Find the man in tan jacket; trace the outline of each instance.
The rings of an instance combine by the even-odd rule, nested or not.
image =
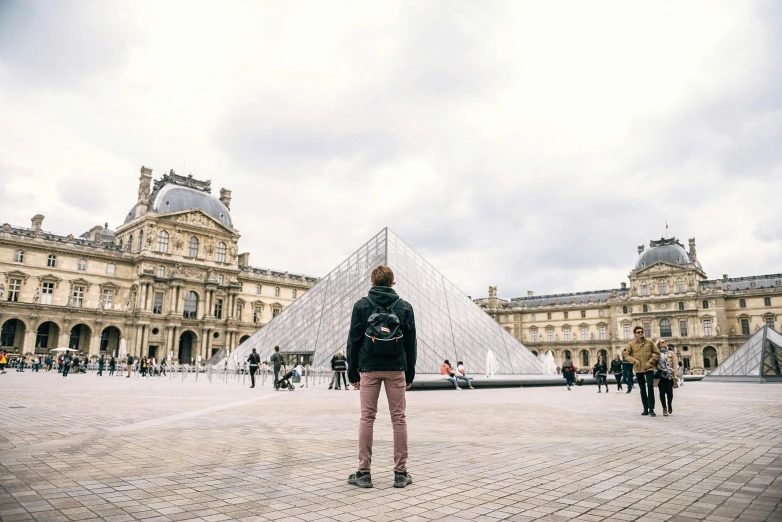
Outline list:
[[[635,338],[627,345],[625,357],[627,361],[633,363],[633,367],[638,383],[640,390],[642,403],[644,409],[642,415],[656,416],[654,409],[655,404],[654,391],[654,373],[659,361],[660,353],[659,349],[654,342],[644,337],[644,329],[640,326],[636,326],[633,331]]]

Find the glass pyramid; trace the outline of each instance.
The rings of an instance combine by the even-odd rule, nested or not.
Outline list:
[[[416,322],[418,350],[416,372],[424,374],[439,374],[441,361],[448,359],[453,363],[462,359],[469,373],[486,373],[487,351],[492,350],[497,374],[544,374],[545,370],[538,359],[519,342],[396,235],[386,228],[371,239],[264,327],[236,349],[237,358],[243,361],[255,347],[263,360],[268,360],[277,344],[282,354],[310,355],[314,365],[329,365],[333,354],[346,348],[352,308],[355,302],[366,295],[371,286],[370,273],[377,265],[386,264],[394,270],[396,281],[395,290],[414,307]]]
[[[782,381],[782,335],[768,326],[764,326],[753,335],[737,350],[704,379],[719,381],[737,380],[742,381],[759,382]]]

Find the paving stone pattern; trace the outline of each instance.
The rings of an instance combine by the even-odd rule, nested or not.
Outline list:
[[[642,418],[638,392],[597,394],[595,386],[538,388],[418,391],[408,393],[411,487],[393,489],[391,426],[382,394],[376,429],[372,490],[348,486],[345,479],[357,466],[358,391],[327,391],[324,386],[275,392],[268,386],[252,389],[234,382],[97,377],[9,372],[0,376],[0,521],[87,521],[330,521],[533,521],[597,520],[745,521],[782,520],[782,385],[690,383],[675,391],[674,412],[671,417]]]

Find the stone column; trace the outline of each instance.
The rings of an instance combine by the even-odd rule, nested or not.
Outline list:
[[[91,335],[89,346],[87,351],[89,356],[95,355],[99,356],[100,352],[100,343],[102,336],[102,331],[100,326],[97,326],[97,330],[101,330],[95,335]]]
[[[206,345],[204,353],[202,355],[203,358],[208,359],[211,353],[211,349],[213,337],[213,330],[209,328],[208,333],[206,340]]]
[[[152,291],[153,287],[151,283],[147,283],[146,297],[145,306],[145,310],[151,310],[151,301],[153,292]]]
[[[149,325],[142,325],[142,335],[139,356],[146,356],[147,352],[148,339],[149,335]]]
[[[67,347],[70,340],[70,330],[66,325],[60,333],[58,341],[58,347]]]

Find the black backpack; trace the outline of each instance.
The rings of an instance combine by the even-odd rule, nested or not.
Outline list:
[[[368,319],[365,334],[364,348],[369,354],[381,356],[392,357],[403,354],[403,344],[400,342],[403,336],[401,329],[400,319],[393,310],[400,300],[399,297],[394,303],[387,307],[380,306],[367,296],[365,297],[374,308]]]

